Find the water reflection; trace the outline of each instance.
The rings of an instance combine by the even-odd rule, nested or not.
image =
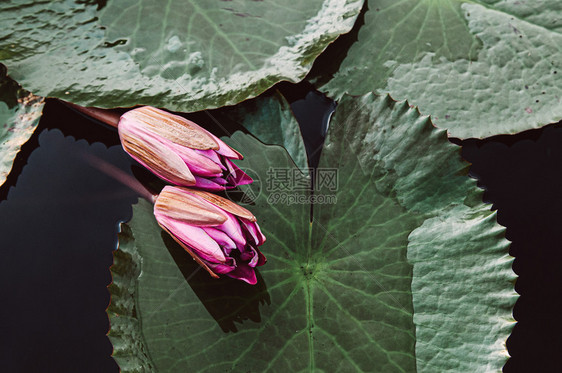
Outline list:
[[[166,233],[162,231],[162,239],[171,255],[187,282],[210,314],[214,318],[225,333],[238,331],[238,327],[235,323],[242,324],[246,319],[257,323],[261,322],[260,305],[271,305],[271,300],[264,280],[256,268],[256,274],[258,281],[256,285],[250,285],[242,281],[223,276],[219,279],[214,279],[195,262],[189,254]]]
[[[141,183],[150,193],[155,194],[159,194],[163,188],[167,185],[164,181],[160,179],[153,174],[144,167],[137,164],[131,164],[131,171],[137,181]]]

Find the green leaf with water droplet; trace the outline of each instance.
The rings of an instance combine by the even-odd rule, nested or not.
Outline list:
[[[144,104],[182,111],[193,111],[230,105],[258,95],[281,80],[297,82],[305,76],[317,56],[341,34],[350,30],[363,4],[363,0],[310,0],[303,2],[273,0],[257,1],[236,0],[232,1],[126,0],[99,2],[97,8],[92,2],[63,0],[41,2],[28,1],[5,1],[0,4],[0,58],[11,70],[16,79],[37,94],[57,97],[85,106],[114,107]]]
[[[425,114],[430,114],[437,126],[448,129],[451,136],[460,138],[485,137],[500,134],[512,134],[562,120],[562,79],[562,3],[557,0],[549,0],[529,2],[510,0],[486,0],[474,1],[454,0],[416,1],[370,0],[364,18],[364,25],[359,29],[358,39],[351,47],[333,78],[321,88],[338,98],[345,92],[358,95],[375,90],[381,93],[390,93],[395,99],[407,99]]]
[[[489,207],[481,202],[481,192],[466,174],[467,164],[461,160],[459,149],[447,141],[446,135],[407,103],[369,94],[361,97],[344,96],[332,118],[317,177],[318,184],[313,196],[287,175],[300,175],[284,148],[264,144],[238,131],[227,141],[246,155],[241,163],[259,174],[258,189],[253,190],[254,204],[247,206],[256,216],[268,241],[261,247],[269,262],[259,268],[257,286],[226,278],[214,281],[191,260],[190,256],[159,228],[153,217],[150,203],[142,201],[134,207],[133,220],[123,226],[112,272],[110,316],[112,328],[109,335],[115,347],[115,357],[124,372],[154,369],[163,372],[188,371],[339,371],[430,372],[453,370],[468,371],[500,370],[507,358],[505,343],[514,322],[510,313],[516,297],[513,287],[514,276],[504,234]],[[314,199],[312,222],[310,202]]]

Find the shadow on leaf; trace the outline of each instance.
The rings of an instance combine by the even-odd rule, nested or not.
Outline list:
[[[171,255],[187,282],[210,314],[214,318],[225,333],[239,331],[235,322],[242,324],[246,319],[258,323],[262,321],[259,308],[261,304],[272,304],[264,280],[257,269],[256,273],[258,281],[256,285],[250,285],[244,282],[227,277],[223,275],[220,279],[214,279],[195,262],[189,254],[166,233],[161,232],[162,239]]]

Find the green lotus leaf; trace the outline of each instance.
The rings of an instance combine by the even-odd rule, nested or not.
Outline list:
[[[424,1],[406,0],[398,2],[389,0],[370,0],[364,18],[365,23],[359,30],[357,42],[353,44],[335,75],[323,88],[336,98],[347,92],[358,95],[375,90],[382,93],[389,92],[394,98],[407,99],[424,113],[431,114],[436,126],[448,129],[451,136],[460,138],[483,137],[506,133],[511,134],[562,120],[561,89],[562,59],[562,4],[557,0],[527,2],[511,0],[497,1],[430,0]]]
[[[143,200],[134,206],[133,219],[123,226],[112,272],[110,316],[114,356],[124,372],[135,371],[372,371],[384,372],[499,371],[507,359],[505,342],[514,323],[511,310],[516,298],[507,241],[494,213],[481,200],[481,193],[466,173],[467,167],[456,146],[448,142],[445,131],[436,128],[407,103],[369,94],[359,97],[344,96],[333,116],[320,162],[313,195],[301,181],[303,176],[282,147],[265,145],[249,135],[237,132],[227,141],[245,153],[244,165],[260,175],[253,187],[254,204],[247,206],[256,216],[268,241],[261,247],[269,261],[258,270],[258,284],[253,286],[228,278],[214,280],[194,263],[190,256],[156,225],[151,204]]]
[[[61,0],[51,1],[13,0],[0,3],[0,58],[11,70],[13,77],[37,94],[57,97],[85,106],[113,107],[143,104],[166,107],[172,110],[193,111],[233,104],[258,95],[281,80],[299,81],[306,75],[316,57],[341,34],[350,30],[363,4],[363,0],[311,0],[304,2],[284,0],[251,1],[239,0],[232,1],[126,0],[104,2],[80,1]]]
[[[21,147],[32,135],[39,122],[42,112],[44,104],[44,99],[33,94],[25,90],[16,82],[7,75],[4,67],[0,64],[0,186],[4,183],[11,169],[15,158]]]
[[[240,105],[230,107],[226,107],[221,111],[230,118],[243,126],[263,143],[273,145],[279,145],[285,148],[297,166],[302,170],[306,169],[308,165],[306,152],[303,140],[297,120],[293,115],[289,104],[280,92],[277,91],[270,95],[263,95],[253,100],[249,100]],[[269,123],[275,123],[275,126]]]

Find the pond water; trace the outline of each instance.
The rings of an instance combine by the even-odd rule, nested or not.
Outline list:
[[[118,223],[131,218],[131,205],[137,201],[136,194],[116,181],[90,166],[83,157],[87,154],[104,160],[129,173],[132,162],[116,143],[108,147],[99,141],[91,144],[79,134],[97,128],[79,116],[56,104],[49,103],[40,127],[34,139],[38,146],[30,155],[16,183],[7,193],[7,199],[0,203],[2,250],[3,257],[0,263],[0,289],[3,306],[0,310],[3,337],[9,336],[9,340],[2,344],[0,355],[4,371],[38,372],[42,371],[63,372],[80,371],[103,372],[118,371],[117,366],[111,357],[112,347],[106,335],[109,325],[105,310],[109,302],[109,294],[106,287],[111,281],[109,267],[112,262],[112,251],[116,246]],[[79,130],[67,132],[74,126]],[[88,141],[101,140],[95,136]]]
[[[514,308],[514,317],[518,322],[506,344],[511,357],[504,368],[504,372],[552,372],[560,370],[561,330],[559,323],[562,276],[559,266],[562,261],[562,213],[562,174],[559,169],[562,162],[562,122],[556,124],[510,136],[497,136],[483,140],[467,140],[463,142],[462,156],[473,165],[470,170],[471,175],[479,180],[479,186],[485,189],[484,199],[498,211],[497,221],[507,228],[506,238],[511,241],[510,254],[515,257],[513,268],[519,277],[514,288],[521,295]]]

